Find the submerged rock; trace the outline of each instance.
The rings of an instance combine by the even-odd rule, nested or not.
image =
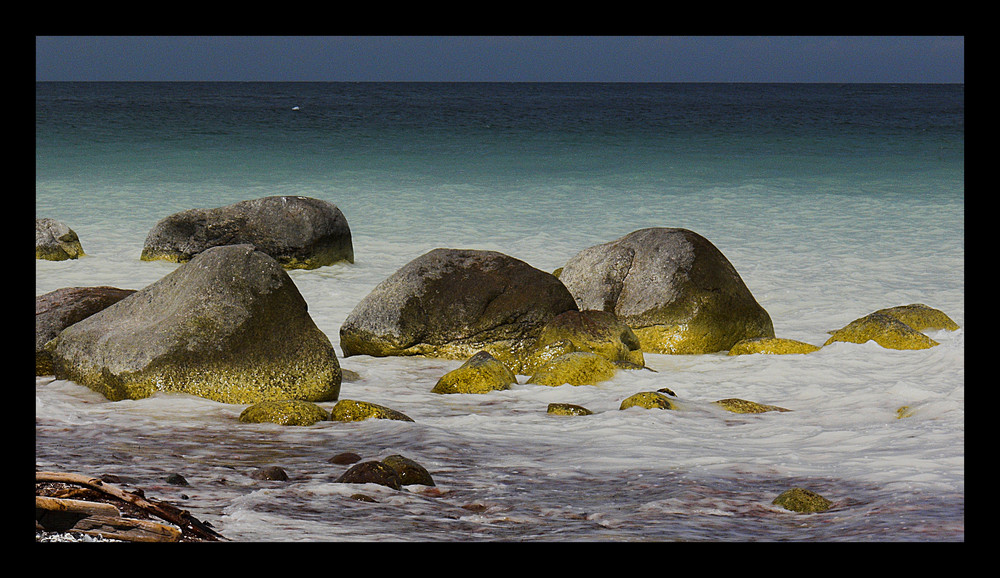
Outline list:
[[[581,385],[592,385],[612,379],[617,371],[616,365],[603,356],[589,352],[572,352],[557,357],[536,371],[526,383],[538,385],[557,386],[567,384],[576,386]]]
[[[937,342],[893,316],[876,312],[856,320],[841,329],[834,331],[831,336],[824,345],[829,345],[835,342],[846,342],[862,344],[872,340],[884,348],[902,350],[916,350],[930,348],[936,346]]]
[[[547,413],[557,415],[575,416],[592,415],[592,411],[582,406],[568,403],[550,403],[547,407]]]
[[[192,209],[173,214],[159,221],[147,235],[140,259],[148,261],[157,259],[183,263],[209,248],[226,245],[249,244],[278,261],[285,269],[311,269],[343,261],[354,263],[354,255],[351,232],[345,217],[337,206],[322,200],[299,196],[273,196],[238,202],[227,206],[209,209]]]
[[[397,490],[402,490],[402,481],[394,468],[387,464],[376,461],[365,461],[354,465],[338,478],[334,483],[346,483],[359,484],[372,483],[385,486]]]
[[[784,412],[792,411],[778,406],[762,404],[737,398],[728,398],[713,402],[727,410],[736,413],[761,413],[773,411]]]
[[[78,258],[85,255],[77,233],[64,223],[50,218],[36,218],[36,259],[59,261]]]
[[[558,279],[515,258],[494,251],[435,249],[413,260],[381,283],[354,308],[340,328],[341,345],[345,357],[356,355],[389,356],[421,355],[454,359],[466,359],[481,351],[486,351],[510,367],[516,367],[523,352],[533,344],[545,323],[564,311],[576,309],[574,299]]]
[[[623,400],[620,406],[619,410],[625,410],[632,407],[639,407],[647,409],[664,409],[673,410],[677,408],[665,393],[657,392],[639,392]]]
[[[245,409],[239,416],[239,421],[246,423],[258,423],[269,422],[284,425],[307,426],[329,419],[329,413],[317,404],[301,400],[270,400],[255,404]]]
[[[413,420],[401,412],[384,406],[368,402],[346,399],[338,401],[331,411],[330,420],[347,422],[356,421],[360,421],[372,418],[375,419],[386,419],[412,422]]]
[[[780,506],[788,510],[801,513],[813,513],[826,511],[832,505],[831,501],[812,491],[801,488],[793,488],[784,492],[772,501],[772,504]]]
[[[649,228],[636,231],[614,241],[585,249],[565,264],[559,278],[574,296],[580,310],[597,309],[611,312],[633,329],[645,353],[688,354],[709,353],[728,349],[741,340],[758,337],[775,337],[770,315],[757,302],[731,263],[710,241],[690,230],[675,228]]]
[[[51,354],[55,376],[85,385],[112,400],[145,398],[158,392],[182,392],[226,403],[249,404],[275,399],[299,399],[309,401],[333,401],[339,396],[341,377],[339,363],[329,339],[317,327],[307,312],[307,305],[284,269],[272,258],[244,244],[208,249],[156,282],[67,328],[44,347]]]
[[[402,486],[415,485],[436,486],[430,474],[422,465],[411,459],[397,454],[393,454],[380,461],[390,467],[395,471],[399,478]]]
[[[510,369],[487,352],[481,351],[473,356],[458,368],[447,373],[441,377],[431,391],[435,393],[445,394],[456,393],[485,393],[510,389],[511,385],[516,384],[517,379]]]
[[[36,341],[35,345],[36,365],[36,375],[52,375],[53,371],[50,354],[43,349],[46,343],[57,336],[63,329],[96,313],[132,294],[135,290],[103,286],[96,287],[72,287],[59,289],[36,297]]]
[[[819,351],[820,347],[807,343],[790,339],[778,338],[761,337],[759,338],[746,339],[736,343],[729,351],[728,355],[765,354],[773,354],[777,355],[790,354],[804,354]]]

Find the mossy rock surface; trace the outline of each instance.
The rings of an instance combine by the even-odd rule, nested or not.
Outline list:
[[[833,502],[810,490],[802,488],[793,488],[784,492],[774,499],[772,504],[780,506],[788,510],[801,513],[814,513],[826,511],[831,507]]]
[[[36,259],[59,261],[74,259],[85,256],[81,243],[76,232],[60,221],[48,218],[36,218]]]
[[[727,410],[736,413],[763,413],[772,411],[787,412],[791,410],[777,406],[762,404],[737,398],[728,398],[713,402]]]
[[[36,375],[53,375],[53,369],[50,355],[44,348],[47,343],[67,327],[84,319],[132,294],[135,290],[103,286],[95,287],[72,287],[59,289],[36,297],[35,304],[36,339],[35,343],[36,365]]]
[[[888,315],[895,318],[918,331],[935,330],[943,329],[953,331],[958,329],[959,325],[943,312],[923,304],[906,305],[882,309],[875,312]]]
[[[557,415],[574,416],[593,415],[592,411],[582,406],[568,403],[550,403],[547,407],[547,413]]]
[[[283,425],[306,426],[329,419],[329,413],[317,404],[301,400],[271,400],[258,403],[246,408],[239,416],[239,421],[246,423],[261,423],[268,422]]]
[[[395,470],[403,486],[412,485],[436,486],[428,470],[415,461],[399,454],[393,454],[381,460],[382,463],[389,466]]]
[[[535,350],[544,350],[551,345],[566,348],[565,343],[572,344],[572,351],[591,352],[602,356],[613,362],[621,362],[640,367],[644,366],[644,358],[639,339],[630,327],[620,320],[611,312],[599,310],[585,310],[583,311],[569,311],[562,313],[551,320],[544,326],[534,346]]]
[[[330,420],[347,422],[360,421],[368,419],[384,419],[413,422],[413,420],[401,412],[384,406],[368,402],[348,399],[342,399],[335,405],[330,414]]]
[[[635,231],[614,241],[585,249],[567,262],[559,278],[575,297],[580,310],[600,310],[612,312],[633,330],[644,353],[696,354],[726,351],[743,339],[775,336],[770,316],[755,299],[733,266],[717,247],[700,235],[687,229],[671,228],[649,228]]]
[[[776,338],[763,337],[743,340],[735,344],[730,350],[728,355],[765,354],[773,354],[777,355],[790,354],[805,354],[820,351],[820,347],[804,342],[782,338]]]
[[[616,365],[603,356],[588,352],[572,352],[557,357],[533,374],[527,383],[536,385],[559,386],[566,384],[577,386],[582,385],[593,385],[612,379],[617,371]]]
[[[337,400],[342,374],[332,344],[308,315],[308,306],[286,271],[271,257],[246,244],[209,248],[161,279],[70,326],[45,345],[55,376],[89,387],[113,401],[145,398],[159,392],[187,393],[225,403],[250,404],[273,399],[299,399],[316,402]]]
[[[433,393],[447,394],[456,393],[472,393],[479,394],[510,389],[512,385],[517,383],[517,379],[514,373],[504,364],[487,352],[483,351],[477,353],[469,359],[461,366],[447,373],[440,378],[432,390]]]
[[[835,342],[847,342],[861,344],[872,341],[885,348],[900,350],[915,350],[926,349],[936,346],[937,342],[893,316],[883,313],[876,312],[856,320],[841,329],[834,331],[831,336],[824,345],[829,345]]]
[[[638,407],[648,409],[667,409],[672,410],[677,409],[676,405],[670,400],[668,396],[660,392],[640,392],[630,396],[621,402],[619,410],[625,410],[634,407]]]

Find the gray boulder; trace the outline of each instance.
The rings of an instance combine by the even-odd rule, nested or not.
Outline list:
[[[59,261],[78,258],[85,255],[77,234],[64,223],[48,218],[36,218],[36,259]]]
[[[339,330],[344,357],[359,354],[378,356],[403,355],[422,355],[454,359],[466,359],[481,351],[486,351],[510,367],[518,367],[520,357],[534,342],[545,323],[562,312],[577,309],[573,297],[556,277],[515,258],[493,251],[451,249],[435,249],[413,260],[374,288],[347,317]]]
[[[87,386],[113,400],[145,398],[159,392],[182,392],[226,403],[247,404],[276,399],[298,399],[308,401],[333,401],[340,395],[341,371],[333,346],[308,315],[306,303],[284,269],[274,259],[246,244],[210,248],[153,284],[66,328],[44,347],[51,356],[55,376]]]
[[[758,337],[775,337],[770,315],[757,302],[731,263],[711,242],[695,232],[678,228],[648,228],[633,232],[614,241],[584,249],[565,265],[559,278],[575,297],[580,310],[593,309],[610,311],[632,328],[639,340],[642,351],[649,353],[692,354],[728,350],[740,340]]]
[[[103,286],[97,287],[72,287],[59,289],[36,297],[36,341],[35,345],[36,359],[36,375],[52,375],[51,357],[44,349],[46,343],[57,336],[63,329],[111,305],[132,294],[135,290]]]
[[[346,219],[338,207],[326,201],[300,196],[273,196],[259,199],[243,201],[214,209],[192,209],[173,214],[159,221],[148,234],[140,258],[144,260],[165,260],[182,263],[211,247],[238,244],[249,244],[274,258],[286,269],[311,269],[344,261],[354,263],[354,255],[351,232]]]

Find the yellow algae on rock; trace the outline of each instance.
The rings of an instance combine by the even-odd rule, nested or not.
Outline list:
[[[348,422],[365,420],[370,418],[395,420],[404,421],[415,421],[401,412],[384,406],[368,402],[345,399],[341,399],[334,407],[331,412],[330,420]]]
[[[829,345],[835,342],[848,342],[862,344],[870,341],[874,341],[884,348],[903,350],[912,350],[925,349],[938,345],[938,343],[895,317],[882,313],[876,312],[856,320],[841,329],[834,331],[832,335],[824,345]]]
[[[445,394],[456,393],[486,393],[493,391],[510,389],[511,385],[517,383],[516,377],[509,368],[486,351],[480,351],[470,358],[460,367],[447,373],[441,377],[431,391],[435,393]]]
[[[793,488],[784,492],[774,499],[772,504],[780,506],[788,510],[801,513],[813,513],[822,512],[830,508],[833,502],[812,491],[801,488]]]
[[[284,425],[306,426],[329,419],[327,411],[315,403],[299,400],[272,400],[257,403],[246,408],[239,416],[239,421],[246,423],[258,423],[269,422]]]
[[[526,383],[539,385],[558,386],[565,384],[576,385],[593,385],[613,378],[617,370],[616,365],[603,356],[588,352],[571,352],[555,358],[532,375]]]
[[[572,416],[591,415],[594,413],[585,407],[574,404],[566,403],[550,403],[547,407],[547,413],[551,414]]]
[[[762,413],[772,411],[787,412],[791,410],[777,406],[762,404],[737,398],[728,398],[712,402],[721,406],[727,410],[736,413]]]
[[[802,354],[811,353],[820,350],[820,347],[804,342],[782,338],[772,338],[763,337],[742,340],[734,345],[727,355],[762,354]]]
[[[623,400],[619,409],[624,410],[633,407],[639,407],[647,409],[678,409],[665,394],[658,392],[639,392]]]
[[[893,317],[918,331],[945,329],[951,331],[957,330],[960,326],[943,312],[923,304],[912,304],[883,309],[876,311]]]

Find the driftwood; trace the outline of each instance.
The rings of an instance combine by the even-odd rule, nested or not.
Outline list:
[[[77,474],[50,472],[36,472],[36,482],[62,483],[83,486],[126,503],[149,515],[158,517],[174,526],[163,524],[149,520],[123,518],[115,505],[81,500],[36,496],[36,528],[51,529],[55,531],[74,531],[132,541],[179,541],[183,535],[203,540],[216,541],[225,539],[204,523],[197,520],[186,511],[161,501],[147,499],[138,493],[130,492],[96,478]]]

